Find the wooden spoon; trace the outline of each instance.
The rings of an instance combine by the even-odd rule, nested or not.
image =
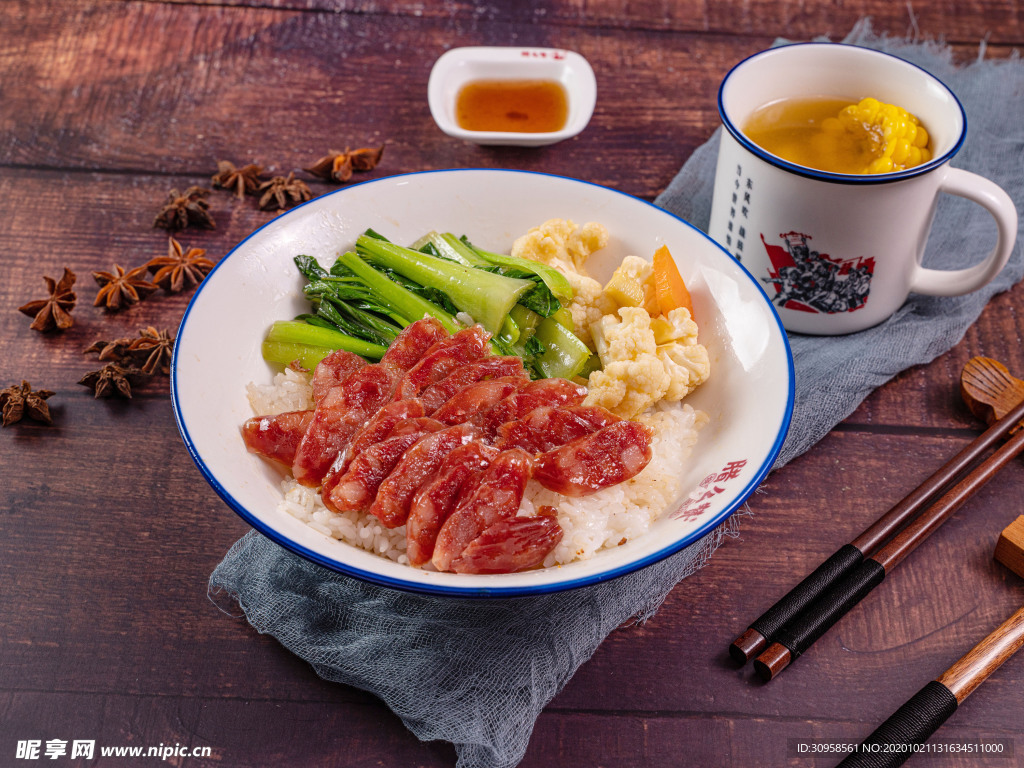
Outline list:
[[[996,360],[984,357],[974,357],[965,364],[961,376],[961,396],[973,415],[990,425],[1004,416],[1024,399],[1024,382],[1011,375],[1006,367]]]

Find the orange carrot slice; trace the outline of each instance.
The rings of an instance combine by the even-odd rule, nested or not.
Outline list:
[[[659,307],[662,314],[666,314],[673,309],[681,307],[686,308],[690,313],[692,318],[694,314],[692,302],[689,292],[667,247],[663,244],[653,255],[653,274]]]

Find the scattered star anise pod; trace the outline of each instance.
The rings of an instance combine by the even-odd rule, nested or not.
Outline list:
[[[139,380],[143,374],[141,369],[113,362],[107,364],[100,369],[86,374],[78,383],[82,385],[94,389],[94,398],[109,397],[116,395],[123,398],[131,399],[131,385]]]
[[[58,282],[47,276],[43,278],[51,295],[46,299],[30,302],[19,308],[21,312],[34,318],[30,328],[41,332],[54,329],[65,330],[73,325],[73,319],[70,313],[76,302],[76,294],[71,290],[76,279],[75,274],[65,267],[61,278]]]
[[[313,175],[326,180],[344,183],[348,181],[354,172],[366,172],[374,169],[381,159],[384,148],[383,144],[376,148],[361,148],[354,150],[346,149],[344,153],[337,150],[331,150],[328,155],[315,162],[311,167],[304,169]]]
[[[83,351],[83,354],[98,353],[98,360],[103,361],[112,360],[117,361],[121,361],[127,353],[128,346],[133,342],[132,338],[126,337],[114,340],[102,340],[98,339],[91,345]]]
[[[237,197],[241,199],[247,194],[254,194],[261,183],[260,175],[263,171],[264,167],[254,164],[249,164],[237,169],[232,162],[226,161],[218,161],[218,173],[213,176],[211,180],[215,186],[226,189],[233,189]]]
[[[214,266],[214,262],[205,257],[206,250],[197,248],[190,248],[186,251],[180,243],[171,237],[169,241],[168,253],[167,257],[155,257],[146,264],[146,268],[154,274],[153,282],[169,293],[177,293],[188,287],[198,285]]]
[[[209,204],[205,198],[210,193],[208,189],[196,186],[191,186],[182,194],[176,189],[171,189],[166,202],[154,220],[154,227],[161,227],[172,231],[184,229],[190,226],[194,226],[207,229],[215,229],[215,224],[209,212]]]
[[[259,201],[259,208],[266,210],[274,207],[281,209],[288,207],[289,199],[294,202],[305,202],[313,197],[311,191],[304,181],[295,178],[292,172],[287,177],[277,176],[261,184],[257,191],[263,194]]]
[[[350,154],[353,169],[358,172],[367,172],[373,170],[379,163],[382,157],[385,145],[383,144],[376,148],[360,148],[352,151]]]
[[[94,306],[103,306],[111,312],[116,312],[128,305],[139,302],[157,290],[157,285],[145,279],[147,271],[147,266],[138,267],[126,272],[124,268],[115,264],[114,267],[116,274],[107,271],[93,272],[93,276],[100,288],[94,301]]]
[[[26,415],[35,420],[48,424],[52,424],[52,418],[47,404],[45,400],[54,395],[54,392],[46,390],[32,390],[31,385],[26,381],[22,381],[21,386],[13,385],[0,391],[0,409],[2,409],[2,425],[6,427],[19,421]]]
[[[328,155],[318,160],[310,167],[303,169],[311,174],[328,181],[336,181],[340,183],[345,183],[350,179],[353,173],[353,165],[350,153],[331,150]]]
[[[140,330],[139,337],[129,343],[127,350],[129,355],[146,358],[141,367],[142,372],[149,375],[153,374],[158,370],[165,374],[170,374],[170,365],[175,337],[170,335],[169,330],[157,331],[153,326]]]

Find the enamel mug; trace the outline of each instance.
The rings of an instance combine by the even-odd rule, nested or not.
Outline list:
[[[785,46],[758,53],[732,68],[719,90],[719,110],[724,127],[718,157],[709,233],[755,277],[773,302],[787,331],[821,335],[843,334],[870,328],[892,315],[912,293],[953,297],[975,291],[993,279],[1008,261],[1017,233],[1017,211],[1007,194],[991,180],[948,165],[966,138],[966,120],[963,108],[950,89],[921,68],[888,54],[844,44],[810,43]],[[848,98],[853,103],[867,96],[902,107],[917,117],[931,136],[932,159],[925,164],[892,173],[851,175],[816,170],[777,158],[748,139],[741,130],[753,111],[777,100],[818,96]],[[927,269],[920,265],[939,196],[943,192],[964,197],[986,208],[995,220],[998,238],[991,254],[964,254],[965,268],[952,270]]]

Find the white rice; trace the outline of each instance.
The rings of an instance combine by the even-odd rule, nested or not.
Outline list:
[[[283,372],[276,374],[270,385],[258,385],[252,382],[247,385],[247,396],[250,404],[256,416],[269,415],[291,411],[313,408],[312,391],[312,376],[286,367]]]
[[[700,429],[708,420],[706,415],[685,404],[661,402],[637,419],[654,430],[652,445],[653,458],[641,473],[628,481],[584,497],[570,498],[546,489],[534,480],[529,482],[519,515],[533,515],[541,505],[555,506],[564,537],[543,564],[549,566],[588,559],[601,549],[614,547],[644,535],[652,524],[680,494],[680,468],[689,456]],[[401,563],[407,563],[405,526],[388,530],[374,516],[358,512],[335,513],[326,507],[316,490],[300,485],[289,476],[280,483],[283,497],[278,509],[292,515],[323,534]],[[313,407],[309,375],[287,369],[276,375],[271,385],[248,384],[247,395],[256,415],[267,415]]]

